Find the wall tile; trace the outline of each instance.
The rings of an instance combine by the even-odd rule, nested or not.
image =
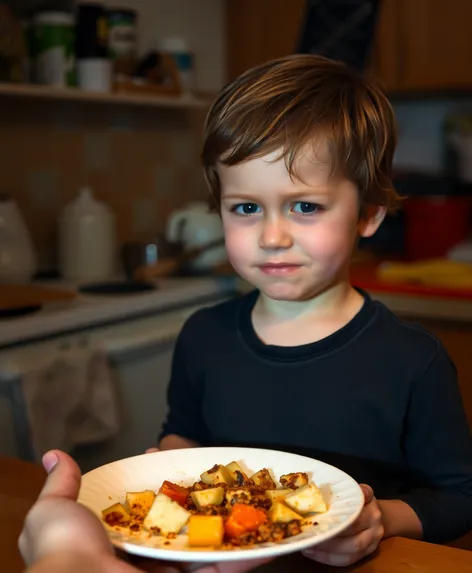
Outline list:
[[[27,196],[32,208],[41,212],[56,210],[60,203],[60,199],[58,191],[58,173],[51,171],[30,171],[29,176]]]
[[[95,133],[86,133],[83,140],[84,150],[84,165],[86,170],[99,171],[109,171],[111,164],[111,149],[110,134],[107,132],[99,132]]]

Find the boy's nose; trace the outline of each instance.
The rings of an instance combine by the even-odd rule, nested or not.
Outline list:
[[[259,242],[259,247],[266,250],[289,249],[293,244],[291,236],[283,221],[278,219],[274,220],[268,220],[264,221],[261,232]]]

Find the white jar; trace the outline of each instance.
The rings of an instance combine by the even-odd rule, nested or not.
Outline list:
[[[114,277],[116,266],[115,216],[104,203],[95,200],[92,191],[86,187],[81,189],[77,198],[64,208],[59,220],[59,270],[64,279],[76,282],[95,281],[110,279]]]

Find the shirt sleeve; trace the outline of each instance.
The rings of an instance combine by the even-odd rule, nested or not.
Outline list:
[[[199,324],[204,316],[204,311],[197,311],[185,324],[177,339],[172,360],[171,376],[167,392],[168,414],[159,437],[159,441],[167,435],[174,434],[194,441],[201,445],[208,445],[209,439],[209,432],[204,421],[202,408],[203,382],[202,353],[200,347],[202,339],[202,330]]]
[[[472,529],[472,443],[471,434],[462,404],[455,367],[444,349],[438,342],[438,348],[429,366],[413,387],[406,421],[403,446],[411,475],[415,478],[411,489],[399,497],[413,508],[422,522],[425,542],[444,543],[456,539]]]

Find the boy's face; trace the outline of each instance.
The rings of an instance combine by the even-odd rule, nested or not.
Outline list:
[[[356,186],[346,179],[331,177],[327,145],[312,153],[301,156],[296,165],[300,180],[290,178],[283,158],[273,161],[279,154],[272,154],[234,166],[219,165],[218,170],[221,186],[221,210],[228,256],[236,271],[245,279],[271,299],[293,301],[307,300],[346,279],[351,254],[358,236],[371,236],[384,218],[385,208],[372,208],[363,218],[359,219],[359,201]]]

